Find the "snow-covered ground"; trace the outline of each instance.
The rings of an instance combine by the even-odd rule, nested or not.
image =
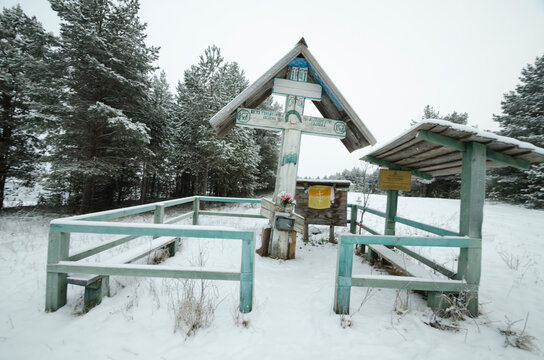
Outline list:
[[[340,359],[378,358],[383,359],[542,359],[542,353],[504,346],[505,336],[500,333],[508,321],[523,320],[514,324],[511,330],[522,331],[527,316],[526,333],[535,337],[534,344],[544,350],[544,308],[542,304],[544,292],[544,212],[496,203],[485,203],[482,277],[480,290],[481,316],[477,319],[467,319],[456,324],[458,331],[440,330],[427,325],[434,318],[421,295],[400,293],[395,290],[353,288],[352,293],[352,316],[342,319],[332,311],[336,254],[336,245],[327,243],[328,229],[317,227],[310,243],[305,246],[299,239],[295,260],[281,261],[255,256],[254,310],[246,315],[238,315],[238,283],[213,281],[210,295],[218,303],[212,325],[188,338],[181,329],[174,333],[174,305],[180,292],[180,281],[170,279],[112,278],[112,297],[87,313],[81,314],[83,288],[72,286],[68,287],[68,304],[54,313],[44,313],[46,250],[49,218],[45,216],[21,215],[4,215],[0,220],[0,359]],[[239,268],[241,246],[238,241],[187,239],[175,257],[166,260],[165,264],[186,266],[204,259],[207,267]],[[458,222],[458,201],[417,198],[399,198],[399,215],[405,217],[456,230]],[[201,216],[202,225],[226,225],[255,231],[258,240],[264,220]],[[72,249],[82,248],[106,239],[90,235],[73,235]],[[445,250],[431,254],[447,266],[454,267],[456,251]],[[379,271],[370,267],[358,257],[354,258],[354,273],[375,273]],[[380,231],[384,221],[367,213],[364,222]],[[372,195],[369,206],[384,210],[385,197]],[[232,211],[258,212],[257,208],[248,205]],[[398,226],[398,233],[417,234],[415,230]],[[355,202],[360,195],[350,193],[350,202]],[[150,216],[131,221],[152,221]],[[337,228],[337,235],[348,230]],[[443,319],[445,324],[456,325]]]

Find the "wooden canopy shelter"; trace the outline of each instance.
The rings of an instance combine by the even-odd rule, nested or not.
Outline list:
[[[528,169],[531,163],[544,161],[544,150],[529,143],[483,131],[471,127],[440,120],[426,120],[415,125],[393,140],[370,149],[362,159],[374,164],[386,167],[392,170],[402,170],[411,171],[413,175],[430,180],[434,177],[461,173],[460,223],[458,232],[447,231],[447,234],[463,237],[454,242],[458,242],[464,239],[470,241],[470,245],[459,245],[460,251],[457,271],[450,274],[443,272],[451,281],[436,282],[435,291],[428,293],[429,305],[434,308],[440,308],[444,294],[450,292],[455,281],[465,283],[467,309],[473,317],[478,315],[478,290],[481,272],[483,206],[485,197],[485,174],[487,168],[509,166],[521,169]],[[398,195],[398,190],[387,190],[387,199],[384,236],[395,235],[395,229]],[[414,281],[408,278],[403,280],[382,279],[372,284],[387,287],[405,287]],[[445,239],[431,238],[427,246],[445,246]],[[411,243],[404,243],[398,238],[392,242],[399,245],[410,245]],[[383,238],[372,240],[366,244],[379,244]]]
[[[532,162],[544,162],[544,150],[531,144],[477,129],[469,126],[461,125],[442,120],[425,120],[415,125],[403,134],[385,144],[380,144],[372,148],[362,160],[400,170],[411,170],[414,175],[428,179],[435,177],[462,173],[462,161],[465,145],[472,142],[485,145],[486,153],[486,169],[508,166],[526,170]]]
[[[290,66],[301,66],[308,67],[308,82],[322,85],[323,92],[321,101],[312,101],[324,118],[344,121],[347,126],[347,133],[345,138],[341,140],[349,152],[360,149],[366,146],[375,144],[376,140],[328,76],[309,50],[303,37],[293,48],[258,79],[236,97],[210,119],[210,124],[221,137],[230,131],[234,127],[238,108],[255,108],[271,95],[275,78],[286,78]]]

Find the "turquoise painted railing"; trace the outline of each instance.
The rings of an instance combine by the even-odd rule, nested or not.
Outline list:
[[[386,213],[370,208],[365,209],[362,205],[348,204],[348,208],[351,208],[351,214],[349,222],[350,224],[350,232],[355,235],[356,231],[356,227],[358,226],[370,233],[374,235],[383,235],[380,232],[365,225],[357,221],[359,212],[359,210],[384,218],[386,218]],[[393,216],[393,220],[399,223],[440,236],[460,236],[459,232],[441,228],[423,223],[397,216]],[[456,273],[446,268],[432,260],[417,253],[401,245],[395,245],[396,248],[401,251],[434,270],[435,270],[451,279],[455,278]]]
[[[337,268],[335,288],[334,311],[339,314],[349,314],[349,309],[351,286],[358,286],[405,289],[427,291],[429,306],[436,308],[442,306],[440,298],[444,292],[456,292],[465,291],[477,294],[479,284],[468,284],[463,280],[456,280],[457,274],[427,258],[422,256],[404,246],[453,247],[464,249],[481,249],[481,239],[461,236],[460,233],[396,216],[390,216],[393,225],[392,230],[394,234],[394,226],[396,222],[437,235],[432,237],[383,235],[377,231],[357,221],[359,212],[361,210],[388,220],[386,213],[373,209],[354,204],[347,204],[351,208],[350,221],[350,231],[353,235],[341,235],[338,251]],[[415,259],[448,277],[449,279],[404,277],[372,276],[352,276],[352,269],[354,245],[379,245],[397,248]],[[373,235],[356,235],[357,225]],[[386,231],[391,230],[386,223]]]
[[[125,208],[75,216],[67,218],[53,220],[50,225],[47,265],[46,302],[46,311],[54,311],[66,304],[67,280],[67,273],[103,275],[113,275],[147,277],[191,278],[240,281],[240,312],[250,312],[252,308],[254,273],[254,253],[255,246],[254,233],[250,231],[241,231],[230,227],[198,226],[199,215],[228,216],[256,218],[261,215],[252,214],[200,211],[200,201],[242,203],[260,203],[260,199],[252,199],[194,196],[184,198]],[[196,270],[192,268],[165,266],[125,264],[82,263],[78,261],[133,240],[142,236],[153,236],[154,238],[163,236],[193,238],[232,239],[242,241],[241,262],[240,272],[230,272],[218,270]],[[125,236],[100,245],[71,254],[69,250],[71,233],[117,234]],[[153,224],[112,222],[107,221],[142,213],[154,211]],[[166,219],[165,214],[166,208],[189,203],[193,203],[193,210],[178,216]],[[176,225],[172,224],[192,216],[193,225]]]

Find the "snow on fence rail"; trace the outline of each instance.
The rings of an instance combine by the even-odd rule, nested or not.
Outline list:
[[[192,196],[184,198],[125,208],[75,216],[67,218],[53,220],[50,225],[47,264],[46,299],[45,311],[55,311],[66,304],[68,273],[101,275],[106,276],[113,275],[147,277],[229,280],[240,281],[240,312],[251,312],[252,306],[254,275],[254,258],[255,240],[253,231],[241,231],[230,227],[208,226],[198,226],[199,215],[230,216],[255,218],[261,215],[200,211],[200,201],[244,203],[260,203],[260,199],[221,198]],[[241,262],[240,273],[215,269],[198,269],[182,267],[146,265],[79,262],[81,260],[133,240],[142,236],[188,238],[232,239],[242,241]],[[125,236],[91,248],[70,255],[70,233],[86,233],[124,235]],[[108,220],[149,212],[154,211],[154,224],[110,222]],[[165,218],[165,208],[193,202],[193,210],[179,216],[168,219]],[[174,223],[189,217],[193,217],[193,225],[174,225]],[[175,254],[178,241],[170,242],[171,254]]]

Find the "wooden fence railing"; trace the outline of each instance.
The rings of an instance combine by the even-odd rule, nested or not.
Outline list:
[[[478,288],[478,283],[468,283],[463,279],[459,279],[456,273],[429,259],[405,247],[407,246],[446,247],[456,247],[462,249],[481,249],[481,239],[462,236],[457,232],[437,227],[396,216],[392,217],[393,229],[396,222],[437,235],[432,237],[383,235],[377,231],[357,221],[359,210],[387,219],[386,213],[373,209],[353,204],[347,204],[351,208],[350,225],[350,231],[353,235],[341,235],[338,251],[338,256],[334,308],[337,314],[349,314],[350,291],[352,286],[376,287],[417,290],[426,291],[428,295],[428,303],[433,309],[438,310],[446,304],[442,303],[444,293],[453,293],[466,292],[477,296]],[[352,268],[354,245],[369,246],[367,255],[370,260],[374,256],[373,252],[383,252],[382,256],[394,264],[396,255],[389,248],[396,248],[439,273],[446,278],[441,278],[428,271],[411,269],[407,271],[411,276],[364,275],[352,276]],[[372,235],[355,235],[358,226],[364,229]],[[407,267],[405,262],[397,261],[398,266],[402,269]],[[480,263],[475,266],[467,271],[479,271]]]
[[[221,198],[195,196],[184,198],[125,208],[94,213],[53,220],[50,225],[47,261],[46,298],[45,311],[55,311],[66,304],[67,280],[68,273],[83,274],[176,278],[230,280],[240,281],[240,312],[251,312],[253,293],[255,240],[253,231],[241,231],[230,227],[198,226],[199,215],[230,216],[255,218],[261,215],[205,211],[200,211],[200,201],[243,203],[260,203],[260,199]],[[117,264],[90,262],[79,261],[131,241],[141,236],[199,238],[242,240],[241,267],[239,272],[232,272],[215,269],[196,269],[187,267],[126,264]],[[124,235],[124,236],[100,245],[70,254],[70,233],[86,233]],[[137,223],[108,222],[108,220],[144,213],[154,211],[153,224]],[[193,210],[178,216],[165,218],[165,208],[189,203],[193,203]],[[194,225],[174,225],[174,223],[191,217]]]

